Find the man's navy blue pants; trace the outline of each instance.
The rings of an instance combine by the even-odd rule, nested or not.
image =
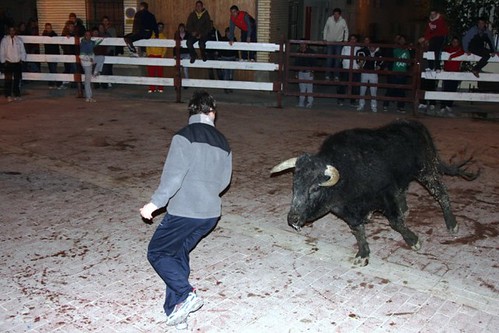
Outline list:
[[[219,218],[196,219],[192,218],[182,217],[166,214],[164,218],[157,228],[149,244],[147,257],[150,263],[158,274],[166,284],[166,293],[164,309],[167,316],[174,310],[175,305],[184,301],[193,289],[188,280],[190,274],[189,255],[190,251],[196,246],[199,241],[213,229]]]

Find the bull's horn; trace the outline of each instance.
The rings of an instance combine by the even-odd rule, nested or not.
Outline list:
[[[323,174],[330,177],[330,179],[320,184],[320,186],[327,187],[333,186],[339,181],[340,175],[338,170],[334,167],[330,165],[327,165],[326,169]]]
[[[296,157],[292,158],[291,158],[273,167],[271,171],[271,174],[279,172],[292,168],[294,168],[296,163],[297,159]]]

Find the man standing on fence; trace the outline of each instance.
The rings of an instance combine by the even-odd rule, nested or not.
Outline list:
[[[491,31],[488,29],[485,18],[479,18],[476,25],[469,29],[465,34],[463,38],[463,46],[464,50],[468,55],[472,53],[480,57],[481,58],[472,69],[472,72],[478,79],[481,69],[486,66],[488,61],[495,53],[495,48],[492,41],[493,37]]]
[[[150,39],[154,31],[155,38],[158,38],[158,33],[157,22],[155,17],[148,9],[148,2],[141,2],[139,5],[139,11],[134,15],[133,28],[133,32],[124,36],[125,43],[133,56],[138,56],[137,51],[133,44],[136,41],[143,39]]]
[[[430,70],[441,71],[441,53],[442,49],[445,44],[448,33],[448,27],[446,22],[444,18],[440,13],[435,10],[431,10],[429,18],[424,35],[418,40],[422,45],[427,46],[429,51],[434,51],[434,60],[429,60],[428,65]]]
[[[207,10],[205,9],[202,1],[196,1],[195,9],[188,17],[186,25],[186,29],[190,34],[189,38],[186,43],[189,50],[190,56],[190,63],[194,63],[197,57],[196,51],[194,49],[194,44],[199,41],[199,47],[201,55],[203,61],[207,61],[206,47],[206,43],[209,39],[209,37],[213,27],[211,18]]]
[[[22,76],[22,62],[26,60],[26,53],[24,45],[21,39],[16,34],[16,29],[13,27],[9,27],[9,35],[3,38],[0,44],[0,62],[5,74],[5,86],[4,90],[5,96],[8,102],[21,99],[20,84]]]
[[[256,34],[257,36],[256,22],[254,18],[245,11],[240,11],[236,5],[230,6],[230,12],[231,14],[229,24],[229,44],[232,45],[234,41],[234,37],[235,27],[238,27],[241,31],[241,42],[257,42]],[[252,51],[241,51],[241,59],[255,61],[256,52]]]
[[[340,8],[335,8],[332,15],[328,18],[324,27],[323,34],[323,40],[327,42],[344,42],[348,41],[349,37],[349,31],[346,20],[341,16],[342,12]],[[329,81],[331,72],[328,70],[331,68],[338,68],[341,62],[341,58],[335,58],[329,57],[326,61],[326,66],[329,68],[327,69],[325,79]],[[342,45],[327,45],[327,55],[330,56],[337,55],[337,56],[341,55]],[[338,72],[333,72],[334,78],[335,81],[339,81],[339,77]]]

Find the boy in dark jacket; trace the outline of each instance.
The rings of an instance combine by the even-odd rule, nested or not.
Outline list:
[[[197,55],[193,45],[198,41],[201,55],[203,61],[207,61],[206,48],[206,43],[209,39],[210,32],[213,30],[212,21],[208,12],[205,8],[202,1],[196,1],[195,9],[188,17],[186,25],[186,29],[190,34],[189,38],[186,43],[189,50],[190,56],[190,63],[194,63],[197,57]]]

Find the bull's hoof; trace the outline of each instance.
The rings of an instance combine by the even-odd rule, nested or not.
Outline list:
[[[353,265],[359,267],[363,267],[368,265],[369,261],[369,257],[363,257],[365,258],[359,257],[355,257],[354,262],[353,260]]]
[[[456,226],[455,224],[454,228],[448,229],[449,233],[452,234],[457,234],[459,230],[459,226],[456,222]]]
[[[411,248],[416,251],[420,250],[421,248],[421,242],[418,238],[418,242],[417,240],[416,244],[412,245]]]

